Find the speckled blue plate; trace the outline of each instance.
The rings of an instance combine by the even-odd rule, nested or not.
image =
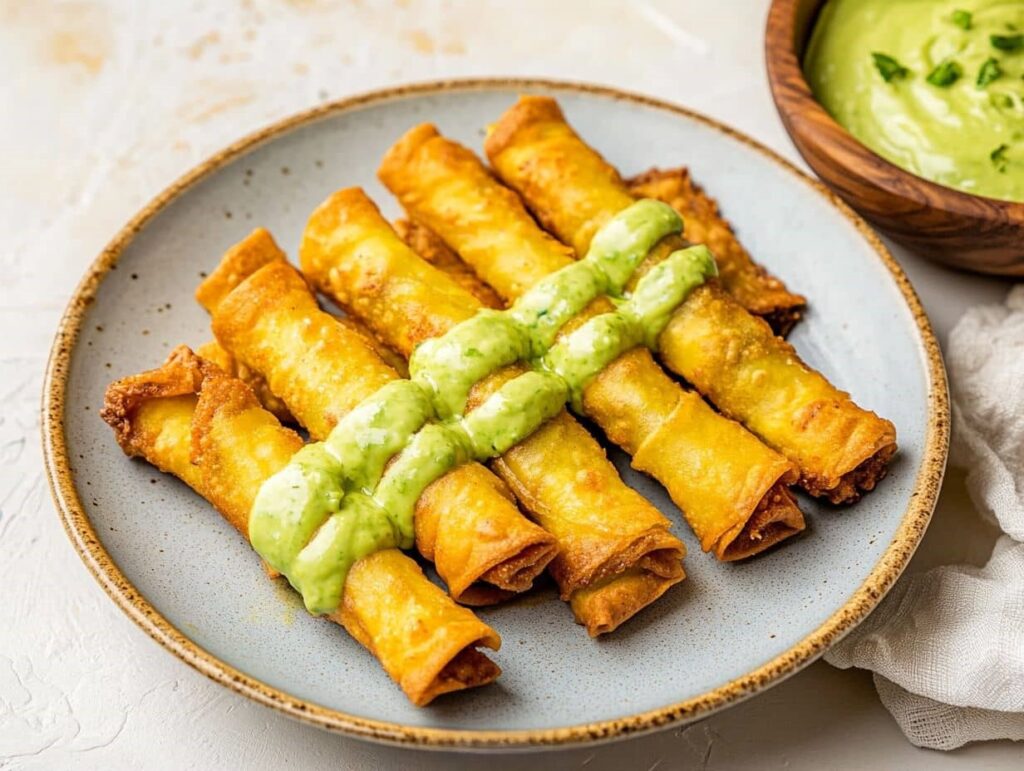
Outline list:
[[[680,108],[606,89],[545,82],[479,81],[416,86],[350,99],[291,118],[238,143],[197,168],[146,207],[112,242],[80,285],[55,340],[44,396],[44,443],[54,495],[77,551],[115,601],[156,640],[205,674],[269,706],[324,727],[380,740],[435,745],[511,746],[595,740],[695,719],[768,686],[810,662],[869,612],[907,564],[928,522],[943,472],[947,445],[947,395],[940,355],[928,323],[905,276],[866,226],[823,188],[753,141]],[[293,254],[309,212],[332,190],[360,184],[393,215],[398,209],[374,177],[376,164],[387,147],[412,124],[432,120],[447,134],[478,149],[486,126],[524,91],[555,94],[579,132],[625,173],[685,163],[722,207],[755,257],[810,300],[810,312],[790,337],[805,359],[863,404],[896,422],[901,449],[886,480],[860,504],[839,511],[802,498],[810,524],[805,535],[745,564],[721,564],[703,553],[664,491],[612,453],[624,477],[670,516],[688,547],[687,580],[606,639],[590,640],[550,589],[480,614],[502,634],[505,645],[495,657],[505,672],[496,685],[446,697],[426,709],[413,708],[367,652],[335,626],[305,615],[296,595],[266,578],[250,548],[205,502],[174,479],[124,457],[98,413],[105,387],[113,378],[154,366],[178,343],[200,344],[210,338],[207,317],[191,298],[197,282],[227,248],[258,224],[268,227]]]

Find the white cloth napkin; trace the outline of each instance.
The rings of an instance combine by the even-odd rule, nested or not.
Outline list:
[[[1003,305],[977,307],[967,312],[951,333],[946,358],[953,403],[952,463],[967,470],[967,490],[977,509],[1003,530],[985,567],[952,564],[902,578],[868,619],[828,653],[825,660],[840,668],[857,667],[872,670],[880,698],[909,739],[918,746],[948,750],[972,741],[1006,738],[1024,741],[1024,284],[1012,289]]]

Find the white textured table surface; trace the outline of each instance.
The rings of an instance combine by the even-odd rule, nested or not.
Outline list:
[[[0,0],[0,356],[0,768],[254,768],[305,767],[441,769],[478,764],[482,758],[398,750],[356,742],[289,721],[208,681],[155,645],[108,600],[78,560],[62,531],[46,489],[39,448],[38,403],[45,358],[60,311],[86,265],[128,216],[181,172],[238,136],[291,112],[351,93],[409,81],[471,75],[549,76],[605,83],[667,98],[724,120],[798,161],[773,109],[764,76],[761,41],[767,0],[644,2],[335,2],[324,0],[197,2]],[[695,726],[611,745],[552,754],[487,759],[494,768],[912,768],[1022,768],[1024,746],[1005,743],[974,745],[944,756],[909,746],[878,701],[867,674],[837,671],[820,662],[769,692]],[[959,474],[951,474],[913,570],[951,559],[982,560],[991,534],[971,515]],[[1000,298],[1006,285],[949,272],[900,253],[943,339],[966,305]]]

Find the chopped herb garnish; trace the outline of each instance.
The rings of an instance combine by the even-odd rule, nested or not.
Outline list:
[[[958,9],[953,11],[952,18],[953,23],[965,30],[970,30],[972,26],[972,14],[964,10]]]
[[[961,66],[955,60],[946,60],[941,63],[932,70],[927,77],[927,81],[933,85],[941,87],[948,87],[957,81],[963,74]]]
[[[998,61],[995,58],[991,57],[984,62],[980,69],[977,78],[977,84],[978,88],[983,88],[999,78],[1003,73]]]
[[[1014,102],[1012,97],[1007,93],[992,93],[990,96],[990,101],[993,106],[1003,109],[1009,109],[1014,107]]]
[[[896,79],[904,78],[909,74],[909,70],[894,58],[886,54],[878,52],[872,52],[872,56],[875,65],[884,81],[888,83]]]
[[[993,164],[1000,173],[1005,173],[1007,168],[1008,160],[1006,156],[1006,153],[1010,146],[1002,144],[990,153],[990,158]]]
[[[990,41],[992,46],[1003,51],[1015,51],[1024,47],[1024,34],[1017,34],[1013,35],[990,35]]]

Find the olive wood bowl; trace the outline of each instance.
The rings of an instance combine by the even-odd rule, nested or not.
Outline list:
[[[828,186],[881,231],[915,252],[946,264],[983,273],[1024,277],[1024,203],[1011,202],[970,194],[930,182],[883,159],[842,128],[815,99],[801,69],[801,58],[823,0],[773,0],[768,15],[765,46],[767,71],[774,102],[790,138],[807,163]]]

